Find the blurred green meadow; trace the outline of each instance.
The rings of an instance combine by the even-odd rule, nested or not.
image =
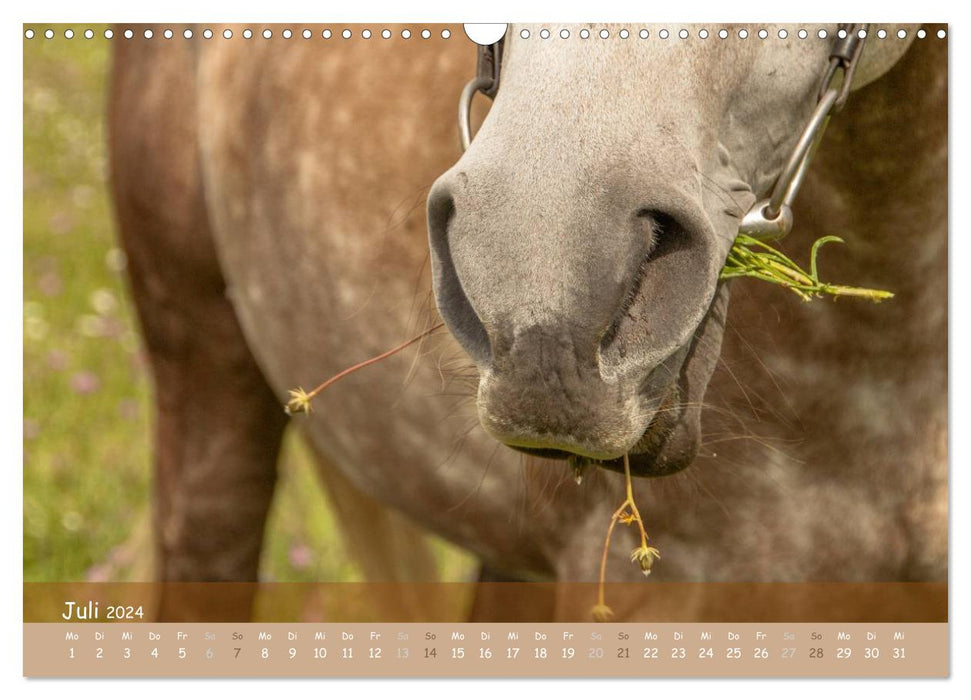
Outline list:
[[[104,118],[110,43],[99,26],[89,41],[76,26],[74,39],[64,39],[64,27],[55,27],[55,39],[44,39],[42,26],[33,39],[24,39],[24,251],[24,364],[23,473],[24,581],[151,580],[150,514],[153,406],[151,381],[125,279],[125,257],[116,240],[107,180]],[[361,581],[361,572],[347,555],[326,497],[313,473],[307,448],[291,433],[281,459],[280,480],[266,538],[261,571],[262,579],[285,581]],[[466,579],[474,563],[469,556],[437,540],[433,544],[444,580]]]

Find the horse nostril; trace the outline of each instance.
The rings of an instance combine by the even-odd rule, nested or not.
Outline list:
[[[708,282],[707,277],[711,254],[702,236],[696,235],[676,217],[656,209],[643,208],[635,211],[632,223],[635,236],[642,237],[638,262],[628,283],[626,292],[610,324],[601,337],[600,348],[601,369],[607,374],[656,363],[685,342],[685,335],[693,331],[691,325],[707,293]]]
[[[678,229],[675,218],[656,209],[642,208],[636,211],[633,218],[634,235],[641,239],[641,245],[637,267],[634,271],[627,290],[614,317],[600,339],[601,353],[615,341],[620,328],[625,319],[629,320],[630,310],[641,291],[647,271],[647,266],[654,258],[663,254],[665,249],[676,243]]]
[[[641,208],[635,214],[635,220],[641,224],[647,245],[644,262],[648,260],[659,246],[663,243],[669,243],[672,237],[678,235],[678,228],[674,217],[655,209]]]
[[[453,261],[449,239],[449,230],[456,216],[455,202],[443,177],[435,184],[429,196],[427,212],[434,292],[440,313],[452,333],[477,364],[488,365],[491,361],[491,347],[487,332],[466,294]]]

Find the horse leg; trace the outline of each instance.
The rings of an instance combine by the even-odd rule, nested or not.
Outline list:
[[[163,58],[159,46],[138,42],[120,46],[115,55],[110,121],[112,179],[121,238],[128,257],[131,286],[154,379],[157,405],[154,518],[158,581],[256,581],[264,527],[276,480],[276,460],[286,421],[278,398],[274,395],[249,350],[226,291],[209,227],[204,201],[196,131],[191,54],[169,47]],[[187,608],[177,610],[163,599],[163,617],[192,615]],[[249,609],[248,595],[231,603],[243,616]]]

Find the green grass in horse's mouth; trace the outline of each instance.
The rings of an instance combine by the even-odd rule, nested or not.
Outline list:
[[[861,297],[877,303],[895,296],[890,292],[821,282],[818,277],[817,258],[820,247],[831,242],[844,242],[840,237],[827,235],[816,240],[810,252],[810,269],[808,273],[780,251],[764,242],[744,234],[739,234],[734,242],[720,275],[720,279],[730,279],[740,277],[749,277],[780,285],[790,290],[806,302],[824,295]]]

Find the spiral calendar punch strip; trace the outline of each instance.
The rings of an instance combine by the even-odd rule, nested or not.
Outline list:
[[[225,29],[220,36],[210,27],[203,25],[201,31],[175,24],[159,30],[148,28],[139,30],[127,25],[120,25],[120,32],[117,38],[132,39],[137,36],[144,39],[211,39],[220,37],[226,40],[236,37],[247,40],[259,37],[266,39],[353,39],[412,39],[451,38],[452,30],[447,28],[435,31],[427,27],[414,30],[397,25],[365,27],[357,34],[350,28],[335,33],[331,28],[323,28],[318,33],[298,25],[278,25],[260,30],[245,26],[239,30]],[[651,38],[664,40],[670,38],[707,40],[714,33],[704,26],[690,30],[676,25],[658,30],[653,36],[650,31],[633,24],[615,31],[584,28],[574,33],[559,34],[560,39],[584,40],[593,37],[604,39]],[[745,40],[751,38],[765,39],[775,38],[783,40],[791,38],[828,40],[827,29],[810,25],[794,25],[794,28],[778,27],[773,35],[763,26],[755,25],[751,31],[746,28],[738,29],[733,33],[726,29],[716,30],[714,36],[719,39]],[[97,30],[90,28],[32,25],[28,23],[24,29],[24,39],[115,39],[117,30],[111,26]],[[509,26],[497,24],[463,24],[467,38],[481,46],[496,44],[488,40],[499,27]],[[907,29],[901,28],[892,33],[883,27],[875,30],[877,39],[895,38],[906,41],[911,36]],[[923,27],[913,33],[917,39],[934,38],[943,39],[947,37],[947,29],[941,28],[929,33]],[[549,39],[554,35],[549,29],[541,29],[535,36],[527,29],[520,29],[518,35],[523,40],[532,38]],[[844,35],[846,30],[840,29],[837,34]]]

